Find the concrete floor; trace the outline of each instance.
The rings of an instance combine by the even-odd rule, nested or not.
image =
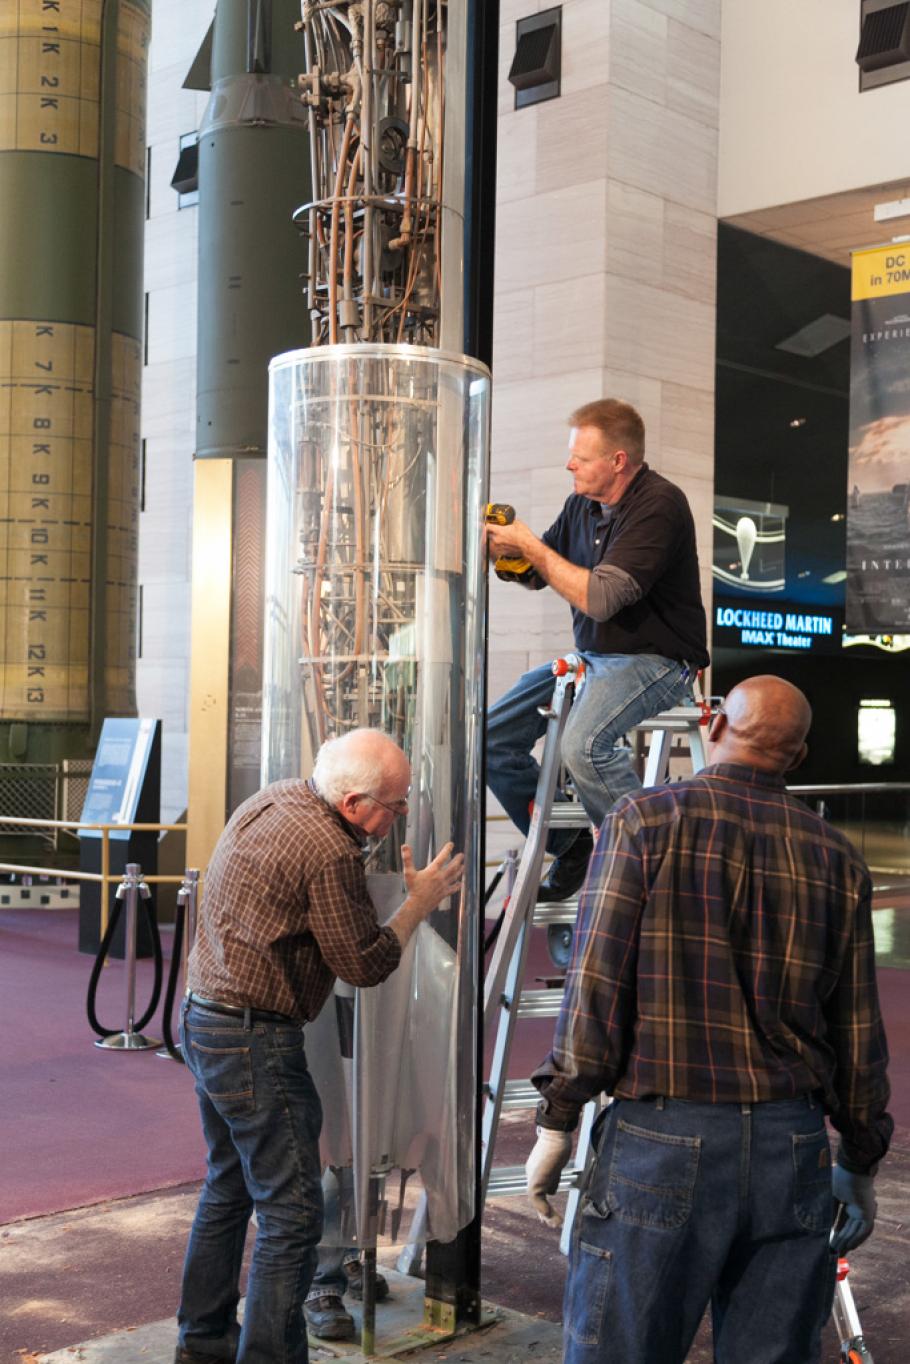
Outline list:
[[[0,1364],[171,1364],[176,1336],[175,1311],[183,1251],[197,1197],[193,1186],[6,1225],[0,1232]],[[564,1267],[553,1233],[536,1221],[521,1199],[492,1201],[484,1218],[483,1297],[503,1310],[487,1330],[447,1342],[431,1335],[414,1358],[463,1364],[494,1360],[509,1364],[527,1360],[558,1361],[561,1356],[560,1312]],[[907,1364],[910,1348],[910,1149],[898,1144],[883,1165],[878,1181],[879,1217],[874,1238],[858,1252],[851,1277],[858,1309],[876,1364]],[[403,1335],[422,1320],[422,1283],[394,1275],[394,1250],[380,1255],[393,1283],[392,1298],[377,1310],[377,1335],[397,1360]],[[341,1358],[355,1364],[362,1358],[354,1347],[318,1347],[313,1361]],[[705,1323],[689,1358],[690,1364],[710,1364],[710,1331]],[[838,1346],[832,1329],[827,1337],[824,1364],[837,1364]],[[513,1141],[524,1143],[524,1128],[516,1124]]]

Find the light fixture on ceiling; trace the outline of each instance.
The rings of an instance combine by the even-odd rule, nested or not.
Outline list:
[[[904,198],[874,205],[873,215],[875,222],[880,222],[910,216],[910,198]]]
[[[797,429],[806,425],[807,418],[803,417],[798,417],[790,420],[788,425],[792,429]]]
[[[835,523],[840,522],[845,520],[845,513],[839,513],[831,514],[831,521]]]
[[[807,358],[814,358],[844,339],[850,334],[852,324],[846,319],[827,313],[820,316],[777,344],[776,349]]]

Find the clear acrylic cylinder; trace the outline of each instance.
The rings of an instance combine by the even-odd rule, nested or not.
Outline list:
[[[413,938],[396,973],[375,989],[355,991],[340,983],[319,1019],[305,1030],[307,1057],[325,1109],[322,1152],[327,1172],[327,1241],[373,1247],[380,1239],[402,1240],[421,1191],[425,1194],[429,1236],[448,1241],[474,1216],[477,966],[480,917],[485,568],[481,533],[488,486],[490,379],[485,366],[465,357],[413,346],[366,344],[321,347],[284,354],[271,361],[262,781],[309,776],[321,741],[360,726],[379,727],[403,746],[413,768],[410,810],[369,854],[367,880],[381,920],[404,899],[400,848],[408,842],[420,867],[451,839],[466,854],[465,892],[440,908]]]

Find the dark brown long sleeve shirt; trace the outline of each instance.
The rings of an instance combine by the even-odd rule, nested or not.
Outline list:
[[[269,785],[237,808],[218,841],[207,872],[195,943],[189,962],[187,987],[203,997],[283,1013],[305,1021],[315,1018],[326,1001],[336,977],[358,987],[377,985],[393,971],[402,957],[399,941],[392,929],[380,927],[366,884],[359,834],[306,781],[286,780]]]
[[[545,1101],[539,1120],[546,1126],[572,1126],[583,1103],[602,1091],[631,1099],[659,1095],[704,1103],[761,1102],[819,1092],[841,1138],[840,1163],[858,1172],[873,1169],[887,1150],[894,1122],[888,1113],[888,1054],[877,994],[869,870],[848,840],[785,791],[783,779],[737,764],[717,764],[684,781],[623,797],[610,811],[602,827],[579,906],[574,950],[552,1052],[533,1078]]]

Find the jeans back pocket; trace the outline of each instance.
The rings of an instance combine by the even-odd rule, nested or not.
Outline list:
[[[254,1110],[254,1089],[250,1046],[217,1044],[213,1037],[201,1042],[191,1035],[188,1061],[189,1067],[206,1095],[218,1111],[225,1117],[249,1114]]]
[[[701,1138],[683,1136],[638,1127],[618,1119],[607,1187],[606,1202],[611,1212],[622,1221],[638,1226],[672,1230],[683,1226],[690,1216],[700,1154]]]

